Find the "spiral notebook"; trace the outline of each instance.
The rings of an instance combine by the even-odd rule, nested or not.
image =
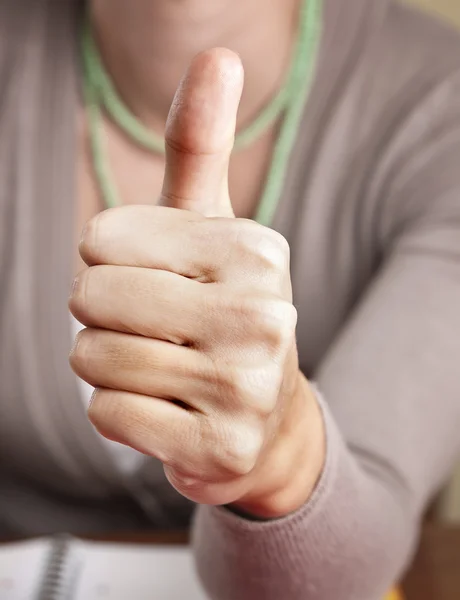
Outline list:
[[[69,537],[57,537],[0,545],[0,600],[207,600],[197,579],[190,550],[179,546],[150,546],[87,542]]]

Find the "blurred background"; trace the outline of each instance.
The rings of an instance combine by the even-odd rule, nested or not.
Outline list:
[[[454,475],[450,484],[440,498],[434,510],[433,516],[442,521],[460,523],[460,463]],[[460,0],[405,0],[409,3],[423,8],[436,14],[449,21],[460,28]]]
[[[460,0],[405,0],[410,3],[427,9],[438,14],[445,18],[449,19],[455,23],[456,25],[460,27]]]

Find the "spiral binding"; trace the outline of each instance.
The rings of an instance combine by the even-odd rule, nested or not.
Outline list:
[[[50,555],[43,579],[40,591],[36,600],[71,600],[71,595],[75,585],[79,572],[78,549],[78,542],[70,536],[64,535],[53,537]]]

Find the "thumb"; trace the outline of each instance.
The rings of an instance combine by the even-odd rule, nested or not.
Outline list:
[[[209,217],[214,216],[233,217],[228,188],[228,169],[230,156],[234,141],[236,117],[243,86],[243,68],[237,55],[229,50],[221,48],[216,48],[197,55],[193,60],[176,93],[169,115],[166,127],[166,167],[161,201],[163,205],[194,211]]]

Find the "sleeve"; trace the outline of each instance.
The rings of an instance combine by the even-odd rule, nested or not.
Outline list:
[[[395,142],[390,180],[382,187],[386,192],[381,211],[381,229],[386,241],[382,265],[321,364],[315,378],[321,397],[327,440],[327,457],[322,477],[312,497],[297,513],[273,522],[251,522],[217,507],[200,506],[196,514],[194,540],[198,570],[212,599],[229,600],[381,600],[403,572],[412,555],[417,539],[419,522],[427,503],[448,475],[460,450],[460,111],[456,108],[456,118],[450,107],[458,107],[459,86],[451,84],[435,93],[423,109],[409,118],[406,129]]]

